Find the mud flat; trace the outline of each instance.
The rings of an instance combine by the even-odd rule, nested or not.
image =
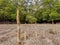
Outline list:
[[[60,24],[52,24],[54,25],[50,24],[26,24],[26,28],[27,36],[27,40],[25,41],[26,42],[21,44],[24,45],[22,44],[27,45],[60,45]],[[17,45],[16,36],[16,31],[17,29],[16,24],[0,24],[0,45]],[[22,43],[24,40],[23,39],[23,33],[24,35],[23,31],[25,26],[23,25],[25,24],[21,24],[21,28],[20,26],[21,32],[21,39]]]

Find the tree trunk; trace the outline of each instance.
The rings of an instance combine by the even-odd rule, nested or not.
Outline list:
[[[53,18],[52,20],[52,24],[54,24]]]
[[[26,41],[26,23],[25,23],[24,34],[24,41]]]
[[[17,13],[16,17],[17,23],[17,42],[18,44],[16,45],[21,45],[20,34],[20,23],[19,12],[19,7],[17,7]]]

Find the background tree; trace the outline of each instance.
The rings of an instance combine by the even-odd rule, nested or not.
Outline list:
[[[51,22],[52,20],[52,19],[54,16],[54,21],[60,21],[60,1],[58,0],[39,0],[41,1],[37,0],[39,1],[33,0],[35,1],[32,0],[32,1],[29,7],[29,14],[27,14],[32,16],[32,18],[36,18],[38,23],[45,22],[46,21],[47,22]],[[16,16],[15,18],[16,14],[16,7],[14,3],[9,1],[10,0],[0,0],[0,22],[4,21],[5,23],[5,21],[16,22]],[[20,19],[21,23],[25,23],[26,22],[27,12],[28,9],[26,5],[27,3],[24,1],[21,0],[19,1],[18,2],[22,1],[20,2],[22,2],[20,6],[19,5],[19,10],[20,14],[18,15],[20,15]],[[27,22],[29,22],[28,19]],[[52,14],[53,16],[52,18]],[[20,4],[21,3],[19,3],[19,4]]]

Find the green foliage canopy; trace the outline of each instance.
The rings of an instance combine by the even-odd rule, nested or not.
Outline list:
[[[22,4],[20,5],[19,6],[20,15],[21,21],[20,19],[21,23],[26,23],[24,22],[33,23],[38,22],[38,23],[46,21],[48,22],[53,20],[52,19],[55,21],[59,21],[58,20],[60,21],[60,1],[58,0],[41,0],[42,3],[40,4],[36,3],[35,5],[31,5],[29,8],[29,13],[27,12],[27,8],[24,1],[22,0],[18,0],[19,3],[20,1],[19,5],[20,3]],[[9,0],[0,0],[0,21],[16,21],[16,6],[14,2],[10,2]]]

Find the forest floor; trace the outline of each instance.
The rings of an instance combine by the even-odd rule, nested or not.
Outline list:
[[[60,24],[54,24],[52,25],[52,24],[27,24],[25,25],[25,24],[21,24],[20,29],[21,30],[21,45],[60,45]],[[0,45],[17,45],[16,30],[17,30],[17,25],[16,24],[0,24]],[[23,36],[24,36],[24,33],[23,30],[26,30],[27,38],[26,41],[24,41]],[[25,42],[25,43],[24,43]]]

